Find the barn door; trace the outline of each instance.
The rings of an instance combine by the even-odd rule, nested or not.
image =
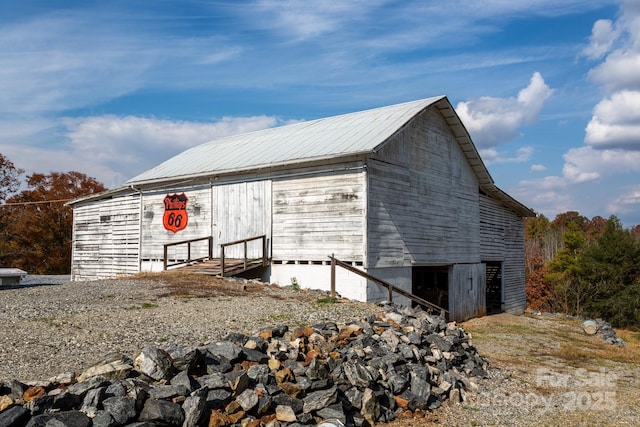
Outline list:
[[[271,229],[271,181],[262,181],[217,185],[212,188],[213,198],[213,217],[212,232],[214,247],[214,256],[219,256],[220,244],[248,238],[265,234],[267,238],[267,248],[270,249]],[[250,258],[261,256],[262,242],[259,240],[249,243],[248,248]],[[244,254],[242,245],[237,245],[226,249],[225,256],[232,258],[240,258]]]
[[[486,314],[486,275],[485,264],[479,263],[477,264],[454,264],[452,271],[452,279],[449,284],[449,309],[451,320],[462,321],[475,317],[479,317]]]

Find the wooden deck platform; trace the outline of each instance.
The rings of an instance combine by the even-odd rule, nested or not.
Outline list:
[[[224,262],[224,275],[222,271],[222,260],[219,258],[215,258],[179,267],[180,270],[183,271],[214,276],[227,277],[234,276],[247,271],[264,266],[263,259],[247,260],[245,265],[245,259],[232,259],[226,258]]]

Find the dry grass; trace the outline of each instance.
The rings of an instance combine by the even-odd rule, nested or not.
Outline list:
[[[344,300],[328,297],[326,292],[306,289],[284,288],[277,285],[251,281],[241,281],[231,278],[224,278],[175,270],[158,273],[140,273],[134,276],[134,279],[154,281],[158,283],[158,287],[166,291],[158,296],[162,297],[169,296],[177,298],[202,298],[225,297],[239,297],[257,295],[277,299],[292,299],[309,302],[319,306],[343,302]]]
[[[588,336],[581,331],[579,320],[556,318],[546,318],[523,316],[498,315],[472,320],[463,324],[463,328],[472,334],[474,341],[479,347],[486,346],[492,349],[501,348],[496,354],[503,361],[515,364],[546,364],[551,359],[559,359],[573,367],[585,367],[613,362],[640,364],[640,340],[635,332],[622,330],[615,331],[629,344],[624,348],[605,344],[598,335]]]
[[[260,293],[263,294],[267,285],[250,281],[245,283],[234,280],[200,274],[188,273],[181,271],[169,271],[160,273],[140,273],[134,276],[134,279],[155,281],[159,283],[159,287],[165,288],[167,292],[159,296],[170,296],[180,298],[204,298],[224,296],[243,296]]]

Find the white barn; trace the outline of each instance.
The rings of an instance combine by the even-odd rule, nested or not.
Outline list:
[[[525,309],[524,244],[523,217],[534,216],[533,212],[496,187],[465,128],[447,98],[442,96],[222,138],[194,147],[127,181],[123,187],[70,202],[74,211],[72,273],[73,280],[97,279],[146,271],[159,271],[174,260],[208,256],[207,237],[213,244],[213,256],[217,258],[221,244],[264,234],[269,265],[259,271],[263,280],[284,285],[294,282],[305,288],[330,289],[330,255],[376,277],[448,309],[452,319],[461,320],[498,311],[521,312]],[[353,273],[338,268],[337,291],[345,297],[365,301],[387,300],[387,290]],[[206,238],[192,243],[188,257],[185,244],[164,248],[166,244]],[[228,248],[227,257],[241,257],[241,245]],[[262,243],[255,241],[248,243],[248,252],[261,251]]]

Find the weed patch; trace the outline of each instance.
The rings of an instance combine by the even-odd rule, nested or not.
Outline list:
[[[338,303],[338,299],[331,297],[323,297],[325,298],[320,298],[315,301],[314,300],[311,304],[313,308],[318,309],[325,308],[333,305],[334,304]]]

